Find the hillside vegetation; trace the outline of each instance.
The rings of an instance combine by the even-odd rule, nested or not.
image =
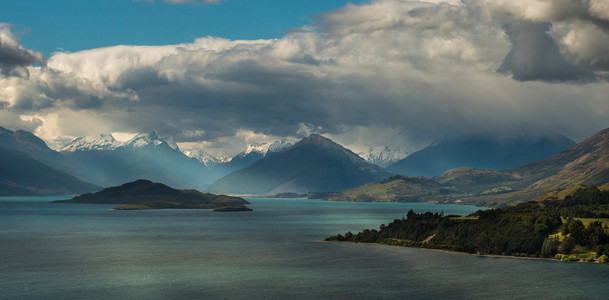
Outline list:
[[[453,250],[471,253],[541,257],[556,257],[569,260],[603,260],[603,255],[609,255],[609,228],[603,224],[609,216],[609,192],[593,186],[579,186],[550,193],[537,200],[499,209],[481,210],[467,217],[445,216],[440,213],[416,213],[410,210],[405,218],[395,220],[387,225],[381,225],[379,229],[367,230],[354,234],[350,232],[329,237],[328,241],[342,241],[374,243]],[[586,226],[579,218],[593,219]],[[555,236],[558,232],[563,236],[562,240]]]

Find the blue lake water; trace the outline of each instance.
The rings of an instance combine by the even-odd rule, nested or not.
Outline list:
[[[468,214],[477,208],[466,206],[419,204],[327,202],[313,200],[251,199],[253,212],[222,213],[198,210],[111,211],[113,205],[55,204],[47,202],[61,198],[45,197],[0,197],[0,299],[198,299],[202,298],[283,299],[364,299],[368,298],[411,299],[445,298],[458,299],[600,299],[609,297],[609,265],[483,257],[420,249],[373,245],[321,242],[326,236],[374,227],[404,216],[409,209],[417,211],[442,211],[446,214]]]

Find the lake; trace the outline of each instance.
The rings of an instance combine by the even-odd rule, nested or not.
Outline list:
[[[74,204],[51,204],[59,197],[1,197],[0,202],[0,299],[236,299],[309,299],[313,298],[336,299],[419,299],[440,298],[463,299],[527,299],[534,298],[557,299],[594,299],[607,298],[609,294],[609,265],[486,257],[421,249],[359,244],[321,242],[326,236],[369,228],[403,217],[409,209],[419,212],[430,211],[466,215],[478,209],[470,206],[438,205],[423,203],[356,203],[290,199],[251,199],[253,212],[222,213],[205,210],[112,211],[112,205]]]

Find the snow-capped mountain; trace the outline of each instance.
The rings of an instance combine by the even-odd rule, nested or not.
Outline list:
[[[284,141],[275,141],[275,142],[269,145],[265,154],[267,157],[276,153],[278,153],[294,145],[292,142]]]
[[[125,143],[117,141],[111,134],[102,134],[97,137],[80,137],[75,139],[60,149],[60,152],[71,152],[93,150],[114,150],[125,145]]]
[[[133,148],[142,148],[152,146],[156,148],[165,145],[170,148],[175,150],[179,150],[178,146],[172,138],[168,137],[161,137],[157,135],[153,130],[151,133],[142,133],[137,135],[130,140],[126,142],[126,146]]]
[[[186,156],[172,139],[159,136],[154,132],[137,135],[128,141],[122,142],[118,141],[111,135],[102,135],[97,138],[77,138],[61,149],[64,155],[79,166],[77,175],[81,178],[101,186],[112,186],[139,179],[147,179],[166,183],[181,188],[197,188],[202,189],[219,177],[212,172],[202,163]]]
[[[369,146],[368,152],[361,152],[357,154],[370,163],[375,164],[384,168],[408,156],[408,152],[400,150],[393,150],[388,147],[380,148],[376,148]]]
[[[60,152],[73,152],[80,151],[103,150],[110,151],[125,147],[126,148],[137,149],[149,147],[157,148],[160,147],[165,146],[175,150],[180,150],[172,138],[158,136],[154,131],[150,133],[139,134],[132,138],[132,139],[125,142],[118,141],[110,134],[102,134],[97,137],[80,137],[75,139],[60,149]]]
[[[226,163],[231,160],[225,157],[216,157],[202,150],[186,150],[182,152],[187,156],[191,158],[193,158],[202,163],[208,167]]]
[[[293,143],[286,141],[276,141],[272,143],[264,143],[248,145],[245,151],[236,155],[242,157],[247,156],[253,154],[259,154],[263,157],[277,153],[282,151],[293,145]]]
[[[242,169],[266,157],[268,157],[278,153],[288,148],[294,144],[287,141],[276,141],[272,143],[253,144],[248,146],[245,151],[236,155],[229,161],[216,165],[226,174]]]

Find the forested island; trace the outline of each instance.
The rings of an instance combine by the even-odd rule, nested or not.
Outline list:
[[[242,198],[223,195],[218,195],[207,193],[202,193],[196,190],[182,190],[174,189],[162,183],[154,183],[148,180],[138,180],[119,186],[107,188],[95,193],[86,194],[67,200],[53,201],[57,203],[78,203],[101,204],[121,204],[113,209],[117,210],[167,209],[212,209],[215,211],[227,212],[242,211],[251,211],[252,209],[244,205],[251,203]]]
[[[567,189],[549,193],[537,200],[499,209],[480,210],[470,215],[463,217],[427,212],[418,214],[410,209],[405,218],[395,220],[387,225],[383,224],[379,229],[368,229],[355,234],[349,232],[329,237],[326,241],[375,243],[402,246],[440,249],[484,255],[500,255],[526,257],[554,258],[566,261],[581,261],[607,263],[609,254],[609,191],[592,186],[577,185]]]

